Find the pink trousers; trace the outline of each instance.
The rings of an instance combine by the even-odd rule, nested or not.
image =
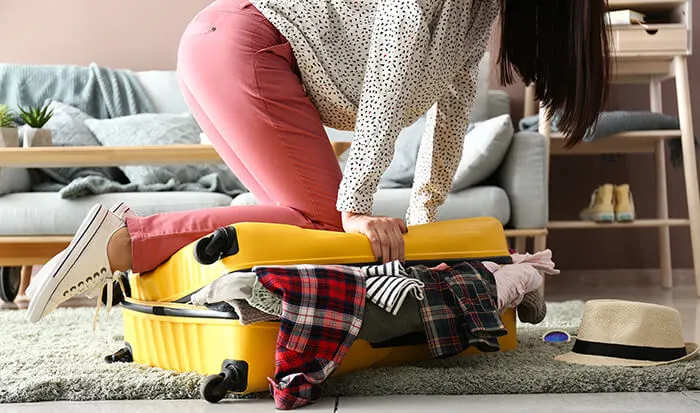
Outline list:
[[[290,44],[270,22],[247,0],[217,0],[196,16],[186,28],[179,47],[177,68],[181,90],[194,117],[223,160],[256,198],[261,205],[222,207],[161,214],[127,219],[126,224],[132,239],[133,272],[151,271],[184,246],[223,226],[241,222],[265,222],[290,224],[306,228],[342,231],[341,217],[335,206],[341,177],[341,171],[317,110],[305,93]]]

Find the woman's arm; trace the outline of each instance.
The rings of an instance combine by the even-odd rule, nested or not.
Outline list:
[[[336,207],[340,211],[367,215],[371,214],[373,198],[380,178],[391,162],[394,154],[395,141],[403,127],[406,110],[416,82],[420,81],[420,73],[425,53],[427,38],[420,3],[395,0],[383,0],[377,4],[371,42],[368,53],[366,70],[357,115],[355,134],[341,183]]]
[[[443,97],[428,111],[425,130],[419,149],[410,204],[406,218],[408,226],[437,221],[437,208],[444,203],[447,194],[451,188],[455,172],[462,156],[463,144],[476,94],[479,61],[470,60],[458,74]]]

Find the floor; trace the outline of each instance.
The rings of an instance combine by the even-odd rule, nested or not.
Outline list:
[[[677,393],[560,394],[459,396],[395,396],[391,397],[322,399],[319,403],[299,410],[311,413],[361,413],[379,411],[387,413],[396,412],[423,412],[430,409],[438,409],[441,413],[464,412],[466,407],[473,411],[491,411],[497,404],[500,413],[519,412],[555,412],[559,413],[576,412],[602,412],[671,413],[700,412],[700,391]],[[675,287],[671,290],[662,290],[658,284],[658,277],[654,271],[608,271],[582,274],[564,273],[547,281],[546,294],[548,301],[561,301],[573,299],[617,298],[657,303],[676,307],[682,314],[686,339],[700,342],[700,301],[696,296],[691,271],[680,271],[674,275]],[[1,405],[1,413],[46,413],[56,411],[69,411],[73,413],[120,413],[124,411],[146,413],[166,411],[170,413],[207,413],[233,411],[251,413],[275,411],[270,400],[234,400],[221,402],[215,405],[199,400],[179,401],[128,401],[106,402],[53,402]]]

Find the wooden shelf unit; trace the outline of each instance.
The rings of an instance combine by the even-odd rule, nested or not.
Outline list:
[[[678,227],[687,226],[690,224],[690,220],[686,219],[638,219],[632,222],[622,223],[618,222],[602,223],[583,221],[550,221],[548,227],[550,229],[608,229],[615,228],[619,229],[638,228],[645,228]]]
[[[586,155],[620,153],[654,153],[659,142],[662,142],[666,140],[681,137],[681,130],[657,130],[655,131],[648,131],[626,132],[584,143],[569,149],[564,147],[565,140],[562,134],[558,133],[552,134],[550,138],[550,155]]]
[[[650,108],[654,113],[663,113],[662,100],[662,84],[668,80],[674,80],[678,105],[680,130],[660,130],[627,132],[582,143],[573,149],[565,149],[563,135],[552,132],[547,112],[535,101],[533,87],[526,87],[524,116],[530,116],[540,113],[539,132],[549,138],[548,151],[550,156],[637,153],[654,155],[657,180],[656,194],[658,216],[654,219],[640,219],[630,223],[613,223],[605,224],[582,221],[550,221],[547,230],[658,228],[661,284],[664,289],[672,288],[672,269],[670,239],[670,227],[689,226],[697,297],[700,297],[700,197],[690,96],[687,57],[692,54],[692,0],[609,0],[609,10],[630,9],[648,14],[648,26],[635,25],[627,27],[612,26],[613,82],[617,84],[648,84]],[[689,219],[669,218],[665,140],[681,138],[688,212]],[[665,22],[655,18],[666,18]]]

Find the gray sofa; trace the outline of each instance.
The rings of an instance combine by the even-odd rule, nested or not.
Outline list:
[[[493,176],[482,183],[462,191],[450,194],[445,203],[439,210],[439,219],[443,220],[479,216],[494,216],[508,228],[519,229],[545,228],[548,217],[547,172],[545,138],[539,134],[517,132],[514,137],[502,164]],[[140,216],[164,212],[257,203],[249,192],[233,198],[222,193],[206,192],[162,192],[154,193],[142,192],[110,193],[73,199],[61,199],[55,192],[31,192],[28,188],[0,196],[0,237],[72,235],[89,209],[95,202],[109,206],[118,201],[126,201]],[[182,113],[188,110],[178,89],[174,72],[147,71],[137,73],[138,78],[151,98],[157,111],[161,113]],[[408,204],[410,188],[381,188],[376,195],[374,206],[374,214],[403,217]],[[488,94],[487,116],[491,117],[510,112],[509,96],[504,91],[490,90]],[[327,129],[331,140],[346,140],[347,133]]]

